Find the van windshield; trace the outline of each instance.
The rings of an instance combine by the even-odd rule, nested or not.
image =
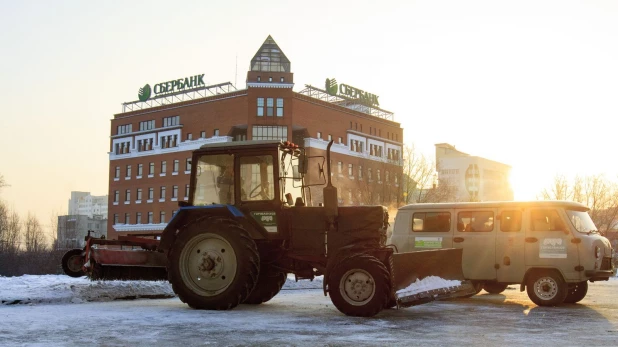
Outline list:
[[[578,232],[584,233],[597,232],[597,229],[594,223],[590,217],[587,212],[574,210],[565,210],[568,216],[570,221]]]

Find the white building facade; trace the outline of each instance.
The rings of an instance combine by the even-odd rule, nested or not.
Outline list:
[[[100,196],[94,196],[89,192],[71,191],[71,197],[68,204],[68,215],[82,215],[91,218],[98,216],[104,219],[107,219],[108,211],[108,195]]]
[[[456,201],[508,201],[513,200],[513,190],[510,183],[510,178],[511,166],[481,157],[475,156],[456,150],[454,146],[446,143],[435,144],[436,154],[436,169],[438,173],[438,181],[442,184],[448,184],[456,193]]]

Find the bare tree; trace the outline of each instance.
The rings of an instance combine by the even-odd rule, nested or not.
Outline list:
[[[19,215],[13,210],[8,208],[4,203],[0,202],[0,253],[12,255],[17,253],[19,249],[19,240],[21,228]]]
[[[45,236],[42,228],[40,223],[36,217],[30,213],[28,213],[26,220],[24,223],[24,238],[26,250],[28,252],[34,252],[36,253],[47,250],[47,246],[45,240]]]
[[[579,176],[575,177],[571,183],[564,176],[560,175],[555,177],[551,187],[541,192],[541,197],[546,200],[566,200],[580,202],[590,208],[590,215],[600,232],[604,233],[611,229],[616,225],[618,218],[618,184],[609,180],[604,175]]]

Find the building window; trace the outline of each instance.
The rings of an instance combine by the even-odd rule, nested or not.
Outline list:
[[[130,224],[130,213],[125,213],[125,219],[124,224]]]
[[[127,189],[125,192],[125,202],[129,202],[130,200],[130,189]]]
[[[130,178],[131,176],[131,165],[127,165],[126,170],[126,177]]]
[[[117,189],[114,193],[114,202],[117,203],[119,202],[119,192]]]
[[[164,186],[163,185],[160,189],[160,199],[165,199],[166,191],[166,187]]]
[[[118,218],[118,214],[114,214],[114,225],[118,224],[119,219]]]
[[[177,173],[179,168],[179,160],[174,160],[173,165],[173,172]]]
[[[165,223],[165,213],[166,212],[162,211],[160,213],[160,223]]]
[[[284,77],[280,77],[280,82],[284,83],[282,82],[284,82]]]
[[[349,164],[348,167],[348,174],[349,176],[353,176],[353,164]]]
[[[120,176],[120,167],[118,166],[116,167],[115,168],[115,178],[119,178]]]
[[[179,116],[172,116],[170,117],[164,117],[163,120],[163,127],[169,127],[179,125]]]
[[[137,190],[137,198],[136,196],[137,200],[141,200],[142,198],[142,190],[143,189],[139,188]]]
[[[154,175],[154,162],[150,162],[149,165],[149,175]]]
[[[155,121],[153,120],[147,120],[149,121],[144,121],[140,122],[140,131],[144,131],[151,130],[155,128]]]
[[[272,98],[267,98],[266,113],[267,116],[271,116],[272,117],[274,113],[274,99]]]
[[[317,139],[322,139],[322,133],[321,132],[317,132]]]
[[[269,77],[269,82],[272,82],[272,77]]]
[[[185,198],[188,198],[189,196],[190,189],[190,185],[188,184],[186,184],[185,189]]]
[[[138,164],[138,167],[137,176],[142,176],[143,172],[143,164]]]
[[[191,169],[191,158],[187,158],[186,161],[185,167],[185,171],[190,171]]]
[[[219,129],[214,129],[213,135],[215,136],[219,136]]]
[[[257,76],[257,81],[260,82],[261,80],[261,76]]]
[[[377,176],[377,180],[380,181],[381,181],[381,174],[380,169],[377,169],[377,173],[376,171]]]
[[[205,138],[206,136],[206,132],[205,131],[201,131],[200,136],[200,138]]]
[[[340,160],[338,163],[338,174],[341,175],[342,175],[343,168],[343,164]]]
[[[283,117],[283,98],[277,98],[276,103],[277,101],[276,107],[277,105],[276,116],[279,117]]]
[[[372,168],[368,168],[368,174],[367,176],[369,181],[373,180],[372,179]]]
[[[287,141],[287,126],[256,126],[258,125],[252,127],[252,140],[280,140]]]
[[[148,212],[148,224],[152,224],[153,222],[153,212]]]
[[[257,116],[264,116],[264,98],[257,98]]]
[[[153,199],[154,195],[154,188],[150,187],[149,190],[148,195],[148,199],[151,200]]]
[[[338,141],[341,145],[343,143],[343,139],[344,138],[340,137],[339,136]]]
[[[388,185],[389,181],[389,171],[387,170],[385,170],[385,181]]]
[[[363,178],[363,174],[362,167],[360,164],[358,167],[358,178],[361,179]]]
[[[123,134],[131,133],[132,131],[132,124],[128,124],[126,125],[121,125],[117,127],[117,133],[118,135]]]
[[[330,133],[328,136],[328,141],[330,142],[332,140],[332,136]]]
[[[178,195],[178,187],[179,186],[175,185],[174,184],[172,194],[172,198],[177,199]]]
[[[166,173],[166,161],[162,161],[161,164],[161,172],[159,173],[164,174]]]
[[[192,140],[192,133],[188,133],[187,136],[187,140]]]
[[[136,215],[136,224],[141,224],[141,212],[137,212]]]

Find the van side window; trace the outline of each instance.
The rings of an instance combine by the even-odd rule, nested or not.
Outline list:
[[[564,231],[565,227],[557,211],[552,209],[539,209],[535,210],[531,210],[531,231]]]
[[[490,232],[493,230],[494,220],[494,215],[492,211],[469,211],[465,212],[458,212],[458,221],[457,223],[458,231],[463,232]]]
[[[517,210],[512,210],[508,211],[507,210],[500,212],[500,228],[502,232],[518,232],[521,230],[522,220],[522,215],[521,211]]]
[[[451,229],[451,214],[448,212],[419,212],[413,214],[413,219],[412,230],[415,232],[449,232]]]

